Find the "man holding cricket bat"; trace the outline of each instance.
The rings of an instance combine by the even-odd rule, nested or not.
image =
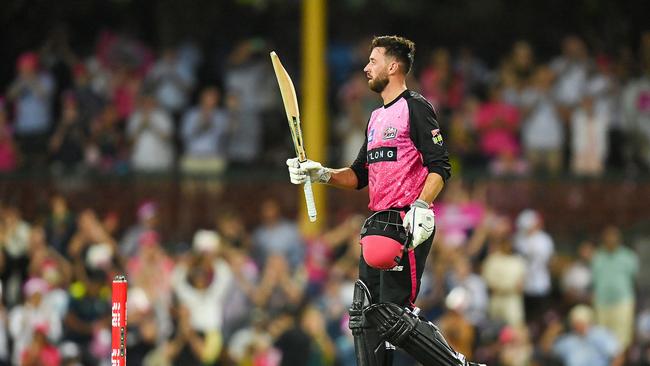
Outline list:
[[[325,168],[318,162],[307,160],[300,163],[297,158],[287,160],[292,184],[302,184],[309,180],[314,183],[324,183],[343,188],[361,189],[369,185],[369,209],[374,212],[365,222],[361,231],[362,253],[359,264],[359,280],[355,283],[354,299],[350,311],[350,326],[354,336],[357,364],[361,366],[391,366],[394,345],[402,348],[425,366],[459,366],[474,365],[450,347],[436,326],[417,315],[418,310],[414,305],[419,289],[426,258],[431,248],[434,234],[434,216],[432,204],[450,175],[450,164],[433,107],[419,94],[407,89],[405,78],[413,64],[415,45],[411,40],[395,36],[381,36],[373,39],[368,63],[364,69],[370,89],[382,95],[383,105],[371,113],[366,132],[366,140],[357,157],[350,167],[335,169]]]

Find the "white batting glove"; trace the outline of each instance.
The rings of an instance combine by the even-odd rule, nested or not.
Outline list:
[[[435,225],[434,214],[425,201],[417,199],[412,205],[410,209],[406,214],[403,221],[403,225],[407,231],[412,234],[412,240],[411,247],[414,248],[426,240],[432,235]]]
[[[331,174],[330,169],[324,167],[318,162],[307,160],[301,163],[298,160],[298,158],[293,158],[286,161],[288,167],[291,183],[296,184],[304,184],[308,178],[312,183],[326,183],[330,180]]]

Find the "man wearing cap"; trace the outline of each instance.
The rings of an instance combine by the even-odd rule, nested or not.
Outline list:
[[[452,350],[434,325],[418,317],[414,304],[418,293],[425,262],[432,245],[434,229],[434,217],[432,203],[442,189],[445,181],[450,177],[450,163],[434,109],[426,99],[406,86],[406,76],[413,65],[415,46],[412,41],[398,36],[374,37],[370,47],[369,61],[363,71],[367,75],[369,88],[382,96],[383,105],[372,112],[366,130],[366,139],[352,165],[341,169],[329,169],[310,159],[303,163],[291,158],[287,161],[292,184],[303,184],[307,179],[315,183],[324,183],[343,188],[360,189],[369,186],[369,209],[374,212],[364,225],[361,234],[362,253],[359,264],[359,279],[355,286],[354,302],[350,311],[350,327],[355,337],[355,348],[358,365],[392,365],[392,349],[398,345],[424,365],[464,366],[469,364],[462,355]]]

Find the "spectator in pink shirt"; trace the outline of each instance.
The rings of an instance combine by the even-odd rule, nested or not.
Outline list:
[[[21,365],[28,366],[57,366],[61,365],[61,356],[59,351],[55,345],[47,338],[48,324],[40,324],[35,327],[33,340],[30,345],[21,353]]]
[[[518,109],[514,106],[504,101],[502,97],[502,89],[500,85],[492,85],[489,91],[489,99],[479,107],[475,119],[477,129],[479,133],[479,143],[482,153],[491,157],[496,157],[505,153],[519,150],[519,144],[517,138],[517,134],[520,118]]]

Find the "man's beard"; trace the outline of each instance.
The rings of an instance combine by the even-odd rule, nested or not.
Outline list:
[[[384,74],[380,74],[382,75],[379,75],[375,78],[368,81],[369,88],[373,91],[377,93],[381,93],[385,88],[389,82],[388,76]]]

